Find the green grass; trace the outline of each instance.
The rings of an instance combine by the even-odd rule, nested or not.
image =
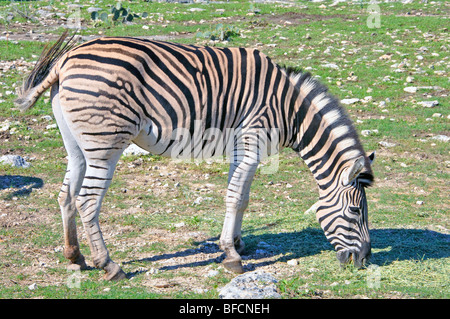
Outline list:
[[[298,1],[292,5],[253,3],[242,1],[202,4],[188,4],[135,1],[122,3],[136,13],[149,12],[149,18],[133,20],[133,24],[111,23],[93,24],[86,9],[92,5],[106,10],[117,1],[105,0],[100,3],[82,0],[83,36],[165,36],[173,41],[200,45],[256,47],[278,63],[305,69],[317,76],[339,99],[373,97],[346,107],[358,131],[378,129],[378,133],[360,138],[367,152],[378,151],[374,169],[376,176],[375,185],[367,190],[372,246],[372,266],[367,269],[341,268],[314,215],[304,213],[317,199],[316,185],[306,165],[289,149],[280,153],[280,167],[276,174],[265,175],[258,171],[251,189],[250,204],[244,218],[243,235],[246,246],[244,264],[247,270],[263,269],[276,271],[279,280],[278,287],[283,298],[449,298],[450,269],[449,260],[449,143],[432,140],[432,136],[449,134],[448,30],[444,28],[450,11],[447,2],[402,4],[398,2],[380,3],[381,27],[373,30],[367,27],[367,3],[343,3]],[[35,157],[30,168],[21,169],[0,165],[0,216],[0,255],[0,298],[218,298],[217,288],[223,286],[235,276],[225,271],[216,260],[217,249],[209,252],[203,248],[217,242],[224,216],[224,199],[228,168],[226,163],[175,163],[157,156],[121,158],[111,187],[105,198],[100,219],[111,255],[133,279],[124,282],[114,283],[101,281],[102,272],[94,269],[82,272],[79,286],[70,289],[71,273],[66,272],[63,248],[62,223],[56,198],[66,169],[66,156],[59,130],[47,130],[46,125],[54,123],[40,118],[53,113],[46,97],[41,98],[30,112],[20,113],[13,107],[14,94],[6,95],[6,91],[14,91],[26,73],[16,68],[0,71],[0,123],[10,119],[14,133],[0,132],[0,155],[8,154]],[[0,1],[0,27],[14,35],[26,33],[29,28],[57,36],[63,31],[57,23],[45,28],[16,14],[12,21],[5,20],[13,5]],[[0,41],[0,61],[36,60],[46,41]],[[212,42],[196,35],[200,32],[213,31],[219,25],[236,27],[241,31],[227,42]],[[51,5],[54,13],[68,13],[67,4],[53,1],[37,1],[16,4],[33,16],[40,7]],[[79,221],[81,250],[89,262],[90,252]],[[423,108],[417,101],[437,100],[440,104],[433,108]],[[408,93],[403,90],[407,86],[439,88]],[[212,268],[220,274],[211,278],[203,276]],[[388,149],[380,145],[380,140],[396,144]],[[299,261],[297,266],[286,265],[291,258]],[[169,284],[164,288],[154,287],[158,281]],[[262,248],[269,251],[267,256],[257,255]],[[207,198],[198,204],[194,203],[198,197]],[[38,285],[34,291],[27,287],[33,283]],[[207,259],[195,260],[203,252]],[[326,67],[330,63],[338,65],[337,69]],[[413,77],[412,84],[405,81],[409,75]],[[195,284],[206,290],[192,290]],[[201,8],[205,11],[188,11],[192,8]],[[439,112],[443,117],[432,117]]]

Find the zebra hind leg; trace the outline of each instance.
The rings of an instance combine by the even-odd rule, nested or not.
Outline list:
[[[103,269],[105,272],[104,279],[109,280],[120,280],[126,278],[126,275],[118,265],[111,260],[100,229],[99,220],[99,214],[102,201],[106,193],[112,179],[116,164],[122,152],[123,151],[119,151],[104,161],[87,159],[87,167],[85,176],[78,196],[76,201],[76,205],[81,217],[88,239],[93,261],[95,267]]]
[[[83,155],[67,125],[62,115],[59,100],[59,87],[56,83],[52,88],[52,102],[53,112],[62,136],[68,155],[68,162],[67,169],[62,187],[58,197],[58,201],[60,206],[63,224],[64,234],[64,255],[69,261],[68,270],[82,270],[87,268],[84,257],[80,252],[77,235],[76,222],[76,208],[75,201],[80,189],[85,172],[85,160]]]

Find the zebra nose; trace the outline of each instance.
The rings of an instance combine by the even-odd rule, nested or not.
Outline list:
[[[371,256],[371,243],[369,242],[363,242],[360,250],[356,255],[354,259],[354,263],[357,268],[359,268],[363,267],[366,262],[368,262]]]

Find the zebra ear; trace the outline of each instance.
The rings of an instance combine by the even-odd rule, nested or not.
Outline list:
[[[376,157],[376,155],[375,151],[371,153],[368,157],[368,158],[370,162],[370,164],[374,164],[373,163]]]
[[[343,185],[345,186],[349,184],[351,182],[357,177],[364,167],[364,157],[362,156],[355,160],[351,167],[350,167],[344,172],[343,177]]]

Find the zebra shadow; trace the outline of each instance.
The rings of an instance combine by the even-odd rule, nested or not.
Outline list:
[[[30,194],[34,187],[34,189],[43,187],[44,183],[42,179],[35,177],[15,175],[0,175],[0,191],[10,189],[14,191],[8,192],[5,196],[1,196],[6,200],[11,199],[14,197],[26,196]]]
[[[309,227],[300,231],[277,233],[260,233],[261,229],[247,229],[243,234],[243,239],[246,244],[246,248],[242,256],[245,271],[251,271],[263,266],[294,259],[321,254],[325,251],[334,251],[333,247],[329,244],[320,228]],[[395,261],[437,259],[450,257],[450,235],[430,230],[414,229],[374,229],[370,231],[372,242],[372,253],[371,264],[388,265]],[[171,253],[167,253],[137,260],[131,260],[122,264],[129,264],[147,262],[161,262],[173,258],[182,257],[188,260],[196,259],[195,255],[211,254],[211,258],[203,258],[196,261],[191,261],[159,267],[162,271],[196,267],[221,262],[225,257],[217,245],[218,237],[214,237],[194,244],[198,247]],[[137,275],[140,271],[129,274],[130,276]]]

